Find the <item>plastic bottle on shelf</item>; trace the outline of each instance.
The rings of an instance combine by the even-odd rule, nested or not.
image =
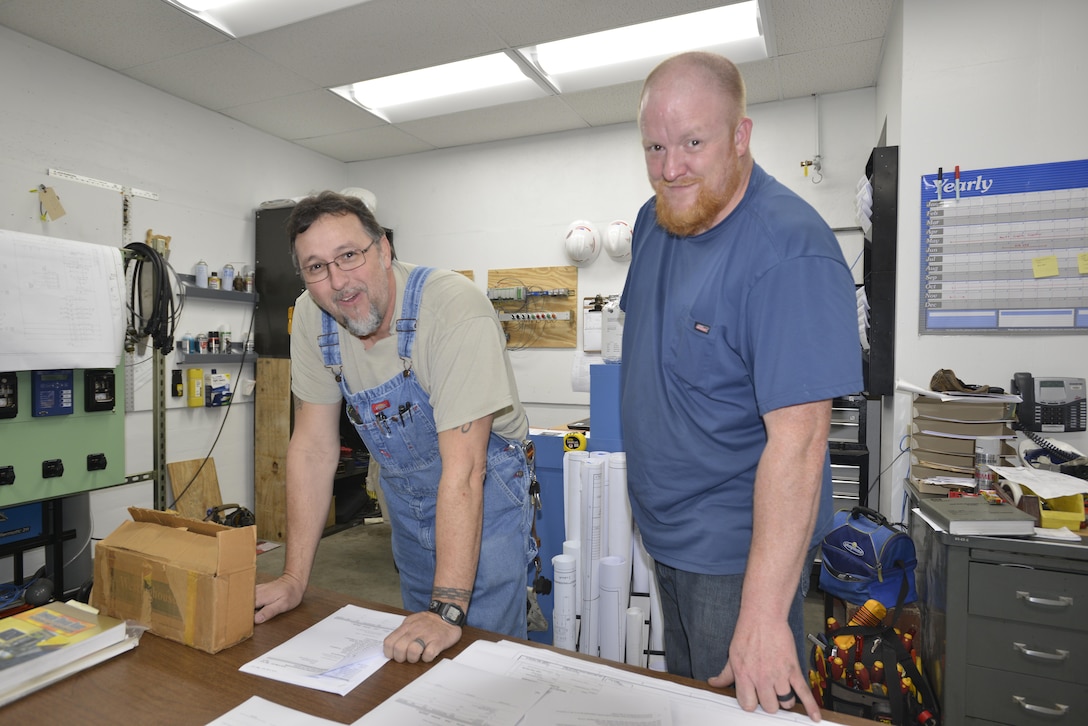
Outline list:
[[[181,337],[181,350],[186,356],[196,352],[194,349],[194,339],[191,333],[187,332]]]
[[[208,275],[209,271],[208,265],[205,261],[201,259],[197,263],[194,269],[195,283],[197,287],[206,288],[208,287],[209,283]]]
[[[217,290],[221,289],[221,282],[216,271],[212,271],[208,279],[208,283],[207,287],[210,289]]]

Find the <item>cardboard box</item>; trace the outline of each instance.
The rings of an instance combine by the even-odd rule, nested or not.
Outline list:
[[[252,636],[256,570],[256,534],[254,526],[235,528],[188,518],[160,511],[130,507],[131,521],[125,522],[95,547],[92,604],[105,614],[118,618],[135,620],[158,635],[213,654]]]

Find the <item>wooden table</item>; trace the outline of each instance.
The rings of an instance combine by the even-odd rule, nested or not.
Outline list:
[[[0,722],[7,724],[65,723],[82,725],[115,724],[134,726],[141,724],[206,724],[255,695],[300,711],[347,724],[353,722],[434,665],[390,662],[344,697],[239,672],[239,668],[349,603],[386,612],[403,611],[310,587],[302,606],[255,628],[254,635],[246,641],[213,655],[146,633],[134,649],[1,708]],[[467,626],[461,641],[442,655],[451,659],[476,640],[499,641],[504,637]],[[617,667],[701,688],[709,686],[692,680],[611,663]],[[829,713],[825,716],[846,724],[873,724],[865,720]],[[526,640],[529,646],[549,648]],[[575,657],[588,658],[565,651],[558,651]]]

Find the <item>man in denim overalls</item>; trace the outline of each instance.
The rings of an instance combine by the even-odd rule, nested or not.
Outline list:
[[[292,390],[295,396],[294,426],[287,456],[287,550],[283,576],[257,589],[255,622],[260,623],[301,603],[331,501],[333,478],[338,461],[341,402],[381,471],[381,484],[392,529],[393,554],[400,573],[404,608],[413,612],[385,641],[385,654],[399,661],[430,661],[459,640],[462,623],[525,638],[527,569],[537,553],[531,532],[533,510],[529,492],[531,471],[524,444],[528,426],[505,350],[505,337],[490,302],[470,280],[456,273],[409,265],[395,259],[386,233],[360,199],[325,192],[298,202],[287,224],[292,256],[307,289],[296,301],[292,322]]]

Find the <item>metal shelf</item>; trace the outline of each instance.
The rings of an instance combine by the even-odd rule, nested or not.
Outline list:
[[[184,353],[181,341],[175,341],[175,363],[183,365],[212,364],[225,364],[255,361],[258,356],[254,351],[244,352],[244,343],[240,341],[231,343],[231,354],[202,354]]]
[[[233,290],[212,289],[199,287],[195,284],[195,275],[178,274],[178,278],[182,285],[182,293],[187,297],[197,299],[205,299],[225,302],[256,303],[258,298],[255,292],[250,293]]]

